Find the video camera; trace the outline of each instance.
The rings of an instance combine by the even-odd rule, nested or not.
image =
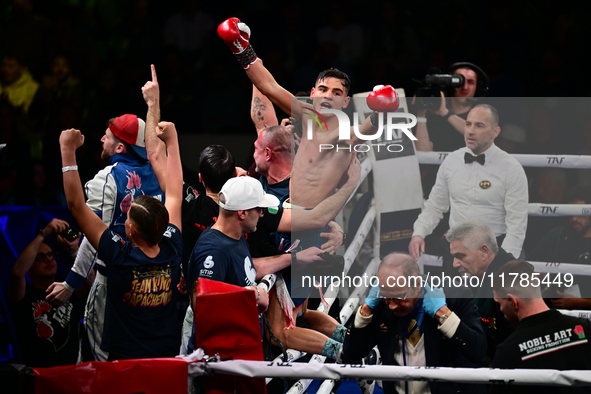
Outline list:
[[[421,84],[415,94],[417,98],[416,102],[419,108],[433,108],[440,105],[440,100],[432,99],[427,98],[440,98],[441,94],[440,93],[449,87],[459,87],[464,85],[465,79],[462,74],[442,74],[440,70],[433,70],[433,72],[426,75],[423,80],[414,80]]]

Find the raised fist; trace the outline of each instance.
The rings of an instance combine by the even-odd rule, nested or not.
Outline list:
[[[82,146],[84,142],[84,135],[81,134],[80,130],[74,129],[63,130],[59,140],[61,149],[64,150],[64,149],[69,150],[67,149],[75,150]]]
[[[367,104],[369,107],[371,109],[378,112],[396,112],[399,107],[399,99],[393,87],[389,85],[379,85],[374,87],[373,91],[367,97]]]
[[[247,25],[243,23],[237,18],[233,17],[226,20],[219,25],[217,31],[218,34],[235,54],[240,54],[249,46],[250,29]]]

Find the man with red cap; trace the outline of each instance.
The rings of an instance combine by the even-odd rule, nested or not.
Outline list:
[[[145,122],[135,115],[126,114],[114,119],[107,128],[101,140],[103,144],[102,159],[109,160],[110,165],[101,170],[94,178],[85,185],[86,203],[103,221],[113,231],[126,240],[125,223],[132,202],[137,196],[146,195],[162,201],[164,196],[147,156],[145,145]],[[101,349],[107,289],[106,284],[106,268],[104,262],[96,257],[96,251],[85,238],[82,243],[78,255],[69,275],[63,283],[54,283],[47,290],[52,292],[47,296],[47,300],[59,306],[69,298],[73,291],[82,284],[94,265],[96,272],[96,278],[87,301],[84,321],[93,354],[97,361],[106,361],[109,355]]]

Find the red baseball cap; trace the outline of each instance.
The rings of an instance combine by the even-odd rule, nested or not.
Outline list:
[[[121,140],[127,143],[129,143],[138,155],[147,160],[147,153],[145,147],[145,122],[136,115],[126,114],[115,119],[109,128],[114,135]]]

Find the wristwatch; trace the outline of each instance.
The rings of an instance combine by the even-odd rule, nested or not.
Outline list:
[[[445,314],[439,317],[439,325],[443,325],[447,319],[451,316],[451,310],[447,310],[449,311],[445,313]]]
[[[37,233],[37,235],[41,235],[45,240],[47,237],[48,236],[44,233],[43,229],[39,229]]]

